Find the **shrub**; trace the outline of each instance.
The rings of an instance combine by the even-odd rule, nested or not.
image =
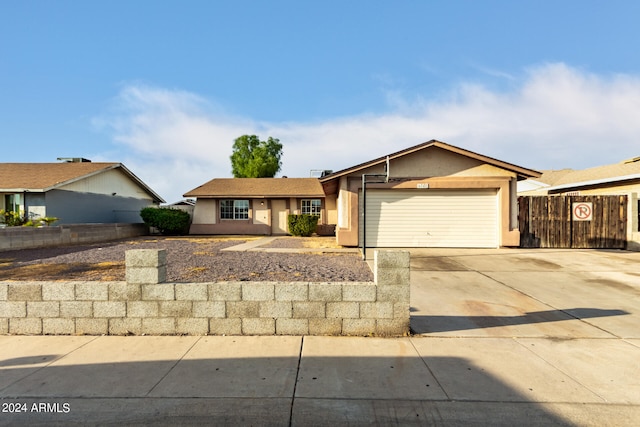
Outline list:
[[[12,211],[0,210],[0,222],[5,223],[7,227],[16,226],[20,226],[26,223],[28,221],[18,213]]]
[[[36,227],[41,227],[45,225],[47,226],[51,226],[54,222],[59,220],[59,218],[55,217],[37,217],[39,218],[30,219],[23,224],[23,226]]]
[[[315,215],[304,214],[300,215],[288,215],[288,225],[289,233],[294,236],[300,236],[307,237],[314,233],[317,227],[319,217]]]
[[[190,223],[190,215],[185,211],[177,209],[163,208],[148,207],[142,209],[140,213],[141,216],[146,225],[157,228],[160,233],[164,235],[168,235],[187,234]]]

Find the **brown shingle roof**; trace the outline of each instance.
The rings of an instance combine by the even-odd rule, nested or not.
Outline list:
[[[554,185],[558,183],[559,180],[563,178],[567,175],[577,171],[570,169],[562,169],[560,170],[543,170],[541,176],[537,178],[533,178],[533,180],[539,182],[550,185]]]
[[[566,174],[552,184],[554,186],[598,180],[621,177],[640,174],[640,161],[629,161],[586,169],[573,171],[570,173]]]
[[[284,197],[325,197],[322,186],[317,178],[216,178],[184,194],[184,197],[216,198],[225,197],[251,197],[255,198]]]
[[[31,190],[47,190],[58,186],[64,183],[73,181],[83,177],[120,166],[120,163],[102,163],[84,162],[80,163],[0,163],[0,190],[18,190],[22,189]]]
[[[75,162],[65,163],[0,163],[0,191],[9,192],[36,191],[47,191],[78,180],[113,169],[119,169],[143,189],[156,201],[165,202],[162,198],[123,165],[115,162]]]
[[[575,188],[580,188],[598,185],[609,185],[622,182],[640,179],[640,158],[636,158],[618,163],[595,167],[582,170],[576,170],[568,169],[543,171],[543,175],[533,180],[549,185],[532,191],[550,191],[567,190]],[[525,194],[530,194],[528,190]]]

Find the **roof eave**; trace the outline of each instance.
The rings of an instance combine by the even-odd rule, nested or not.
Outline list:
[[[123,165],[118,163],[110,164],[103,168],[92,172],[63,181],[58,182],[54,184],[43,189],[45,192],[65,186],[82,180],[99,174],[109,170],[115,169]]]
[[[340,171],[335,172],[320,179],[321,184],[327,182],[345,175],[351,174],[370,167],[385,163],[387,159],[391,160],[425,149],[434,146],[490,164],[516,173],[519,180],[541,177],[542,173],[538,171],[526,168],[513,164],[501,161],[491,157],[483,155],[436,140],[430,140],[430,141],[384,156],[375,159]]]
[[[45,189],[25,188],[0,188],[0,192],[5,193],[12,193],[39,192],[43,192],[47,191]]]
[[[290,198],[323,198],[327,196],[323,193],[315,193],[313,194],[274,194],[266,195],[262,194],[258,195],[248,194],[232,194],[216,195],[212,194],[192,195],[184,195],[184,197],[208,198],[223,199],[237,199],[241,198],[260,199]]]
[[[114,168],[120,167],[122,170],[128,177],[134,181],[152,197],[156,201],[160,203],[166,203],[166,201],[159,195],[149,187],[139,178],[122,164],[114,165]]]
[[[640,173],[638,174],[634,174],[622,176],[606,178],[585,181],[573,183],[563,184],[545,188],[545,190],[550,191],[565,190],[569,189],[586,187],[591,186],[605,184],[618,182],[622,183],[626,181],[640,180]]]

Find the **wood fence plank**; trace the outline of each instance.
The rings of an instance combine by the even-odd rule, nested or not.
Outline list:
[[[609,248],[626,249],[627,205],[627,196],[572,196],[552,195],[550,196],[520,196],[518,200],[519,208],[518,217],[521,236],[520,246],[530,248],[538,247],[543,248],[589,248],[604,249]],[[592,219],[588,221],[573,221],[572,207],[574,202],[586,202],[592,204]]]

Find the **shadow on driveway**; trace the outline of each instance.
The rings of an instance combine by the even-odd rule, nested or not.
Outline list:
[[[517,316],[443,316],[439,315],[411,316],[411,329],[413,333],[419,334],[468,330],[521,325],[563,321],[626,315],[631,314],[623,310],[618,310],[587,308],[572,308],[574,309],[540,311],[536,312],[530,312]]]

